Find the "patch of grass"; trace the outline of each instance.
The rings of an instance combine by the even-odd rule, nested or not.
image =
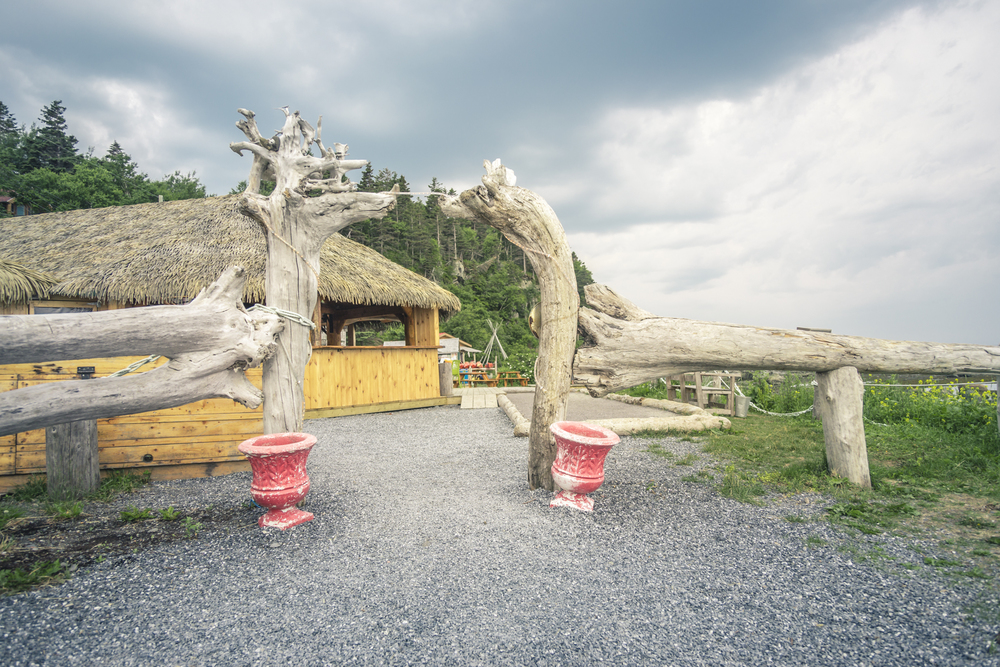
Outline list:
[[[924,557],[923,560],[924,564],[937,568],[961,566],[962,562],[942,558]]]
[[[181,524],[185,530],[185,534],[188,539],[194,539],[203,528],[203,524],[195,521],[192,517],[185,517]]]
[[[37,587],[64,581],[68,576],[68,570],[57,560],[36,563],[30,568],[20,568],[0,570],[0,593],[9,594],[25,591]]]
[[[654,440],[662,439],[670,436],[670,432],[666,430],[645,429],[634,433],[631,435],[634,437],[643,439]]]
[[[767,493],[762,482],[756,476],[743,473],[737,470],[735,466],[726,466],[722,482],[719,488],[719,493],[724,496],[741,502],[754,503],[756,497],[761,496]]]
[[[120,517],[123,522],[132,522],[141,521],[153,518],[153,510],[149,509],[140,509],[134,506],[129,506],[128,508],[120,513]]]
[[[174,521],[180,518],[180,512],[176,510],[171,506],[170,507],[163,509],[159,511],[159,516],[160,520],[165,521]]]
[[[45,513],[58,519],[66,520],[79,518],[83,511],[83,503],[79,501],[65,500],[59,501],[49,501],[45,503],[44,508]]]
[[[656,441],[648,442],[648,445],[645,451],[652,454],[657,457],[672,461],[675,459],[675,455],[664,448],[660,442]]]
[[[6,495],[6,499],[17,502],[27,502],[47,496],[47,483],[45,477],[39,476],[31,477],[28,482],[9,491]]]
[[[808,523],[808,518],[803,516],[795,515],[785,515],[785,520],[791,523]]]
[[[691,466],[700,459],[696,453],[690,453],[676,460],[674,464],[676,466]]]
[[[887,503],[874,500],[860,498],[855,500],[844,502],[839,502],[827,508],[827,512],[833,522],[853,528],[867,534],[879,534],[897,525],[900,517],[912,515],[916,512],[913,507],[904,502],[891,502]]]
[[[972,515],[968,514],[958,520],[958,525],[979,529],[992,529],[997,527],[996,522]]]
[[[807,547],[819,547],[827,545],[828,541],[824,539],[817,536],[809,536],[805,539],[805,543]]]
[[[93,499],[103,502],[109,502],[121,494],[129,494],[149,483],[151,475],[149,470],[140,474],[125,470],[112,470],[107,476],[102,479],[99,490],[94,494]]]
[[[0,530],[6,528],[9,523],[26,515],[26,513],[24,509],[18,505],[9,503],[0,503]]]

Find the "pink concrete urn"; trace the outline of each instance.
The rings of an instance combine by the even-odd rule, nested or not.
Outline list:
[[[549,507],[571,507],[584,511],[593,511],[593,500],[586,495],[598,489],[604,481],[604,463],[606,456],[613,446],[619,442],[619,436],[605,427],[577,422],[562,421],[552,424],[549,429],[554,435],[557,447],[557,454],[551,469],[553,480],[562,490],[556,493],[551,502]]]
[[[316,437],[305,433],[279,433],[255,437],[242,442],[237,449],[250,460],[253,473],[251,492],[256,503],[269,511],[258,520],[259,527],[276,527],[283,530],[314,519],[314,514],[297,509],[296,505],[307,495],[310,483],[306,470],[306,461],[311,449],[316,443]]]

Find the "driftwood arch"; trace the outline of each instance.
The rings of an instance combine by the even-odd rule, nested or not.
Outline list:
[[[858,372],[1000,373],[1000,347],[882,340],[805,331],[771,329],[657,316],[639,308],[604,285],[590,285],[585,288],[589,308],[579,308],[570,251],[557,216],[541,197],[515,185],[513,173],[498,161],[484,163],[487,171],[480,186],[441,200],[442,210],[451,217],[475,217],[499,230],[513,242],[526,250],[539,279],[542,294],[539,357],[529,445],[529,486],[554,488],[549,470],[556,454],[547,426],[563,417],[571,380],[586,387],[595,397],[662,377],[693,371],[729,370],[796,370],[817,372],[817,410],[822,417],[830,472],[863,486],[870,486],[861,410],[863,389]],[[577,328],[591,342],[574,352]]]

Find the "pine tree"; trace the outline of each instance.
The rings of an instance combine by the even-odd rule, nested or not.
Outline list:
[[[67,125],[64,115],[65,109],[57,99],[43,109],[40,117],[41,127],[33,127],[26,137],[25,150],[29,169],[49,169],[57,173],[71,171],[78,159],[76,148],[77,140],[74,136],[67,134]]]
[[[120,192],[120,200],[116,205],[126,205],[149,202],[156,199],[146,174],[140,172],[138,166],[122,148],[118,142],[114,141],[103,160],[104,167],[110,172],[114,185]]]
[[[18,130],[15,118],[6,105],[0,100],[0,140],[6,139],[11,136],[17,133]]]

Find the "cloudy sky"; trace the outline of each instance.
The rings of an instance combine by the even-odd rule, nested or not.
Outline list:
[[[246,175],[250,160],[230,152],[228,144],[239,139],[237,107],[255,110],[263,132],[279,129],[286,103],[313,123],[322,114],[325,143],[350,143],[351,156],[404,174],[414,190],[424,190],[433,176],[459,191],[478,183],[484,159],[502,158],[523,185],[545,197],[559,215],[574,249],[596,277],[647,310],[664,315],[766,326],[831,328],[837,333],[900,339],[1000,344],[1000,1],[886,0],[497,1],[303,0],[293,3],[157,0],[31,1],[4,8],[5,30],[0,42],[0,96],[21,123],[33,123],[46,103],[62,99],[71,133],[100,154],[116,139],[153,179],[175,170],[196,171],[211,193],[224,194]]]

